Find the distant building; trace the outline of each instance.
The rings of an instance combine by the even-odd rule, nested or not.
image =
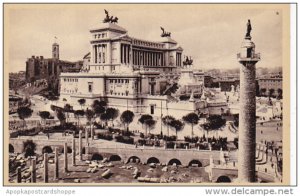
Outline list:
[[[16,73],[9,73],[9,89],[11,90],[15,89],[15,90],[19,88],[19,87],[24,85],[25,84],[26,84],[25,78],[25,74],[27,74],[23,71],[20,71]]]
[[[234,86],[234,88],[238,88],[236,87],[239,86],[239,79],[229,78],[221,78],[223,79],[218,79],[216,82],[220,85],[218,85],[222,92],[227,91],[227,92],[232,90],[232,86]]]
[[[258,81],[259,91],[262,93],[260,94],[264,93],[267,97],[269,94],[271,89],[273,89],[273,94],[274,96],[278,96],[280,93],[280,91],[282,96],[282,77],[267,77],[265,78],[259,78]]]
[[[45,58],[42,56],[31,56],[33,57],[27,59],[26,64],[26,82],[31,83],[37,80],[41,80],[45,79],[53,90],[55,91],[53,92],[58,92],[59,82],[59,77],[60,73],[65,72],[79,72],[83,64],[83,61],[72,62],[61,60],[59,58],[59,46],[56,42],[52,46],[52,58]]]

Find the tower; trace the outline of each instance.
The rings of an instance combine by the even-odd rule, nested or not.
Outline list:
[[[256,63],[260,60],[260,54],[255,52],[255,44],[251,41],[251,37],[250,33],[252,29],[251,26],[250,20],[248,20],[247,27],[247,32],[243,41],[242,44],[240,53],[237,54],[237,58],[240,64],[240,96],[239,127],[239,152],[238,161],[239,165],[238,170],[238,180],[241,182],[255,182],[256,178],[255,167],[256,136],[256,102],[255,73],[255,67]]]
[[[52,58],[55,59],[59,59],[59,45],[55,42],[54,44],[53,42],[52,49]]]

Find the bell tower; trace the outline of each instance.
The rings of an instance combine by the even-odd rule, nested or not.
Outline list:
[[[53,42],[52,49],[52,57],[53,59],[57,59],[58,61],[59,57],[59,45],[55,42],[54,44]]]

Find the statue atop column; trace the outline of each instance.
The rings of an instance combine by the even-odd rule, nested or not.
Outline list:
[[[103,23],[118,23],[118,17],[110,16],[109,17],[109,12],[105,9],[104,9],[106,16],[103,21]]]
[[[247,26],[247,32],[245,36],[245,38],[249,38],[248,39],[250,38],[251,40],[251,35],[250,35],[252,28],[251,24],[250,19],[248,19]]]

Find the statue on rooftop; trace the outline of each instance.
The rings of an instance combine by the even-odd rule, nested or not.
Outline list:
[[[160,27],[162,31],[161,37],[170,37],[171,36],[171,32],[166,32],[163,27]]]
[[[104,9],[106,16],[103,21],[103,23],[118,23],[118,17],[110,16],[109,17],[109,12],[105,9]]]
[[[247,32],[245,37],[250,37],[251,39],[251,35],[250,35],[252,28],[251,24],[250,19],[248,19],[247,26]]]
[[[184,67],[185,66],[188,65],[192,65],[193,64],[193,60],[190,56],[190,59],[187,55],[186,58],[183,62]]]

